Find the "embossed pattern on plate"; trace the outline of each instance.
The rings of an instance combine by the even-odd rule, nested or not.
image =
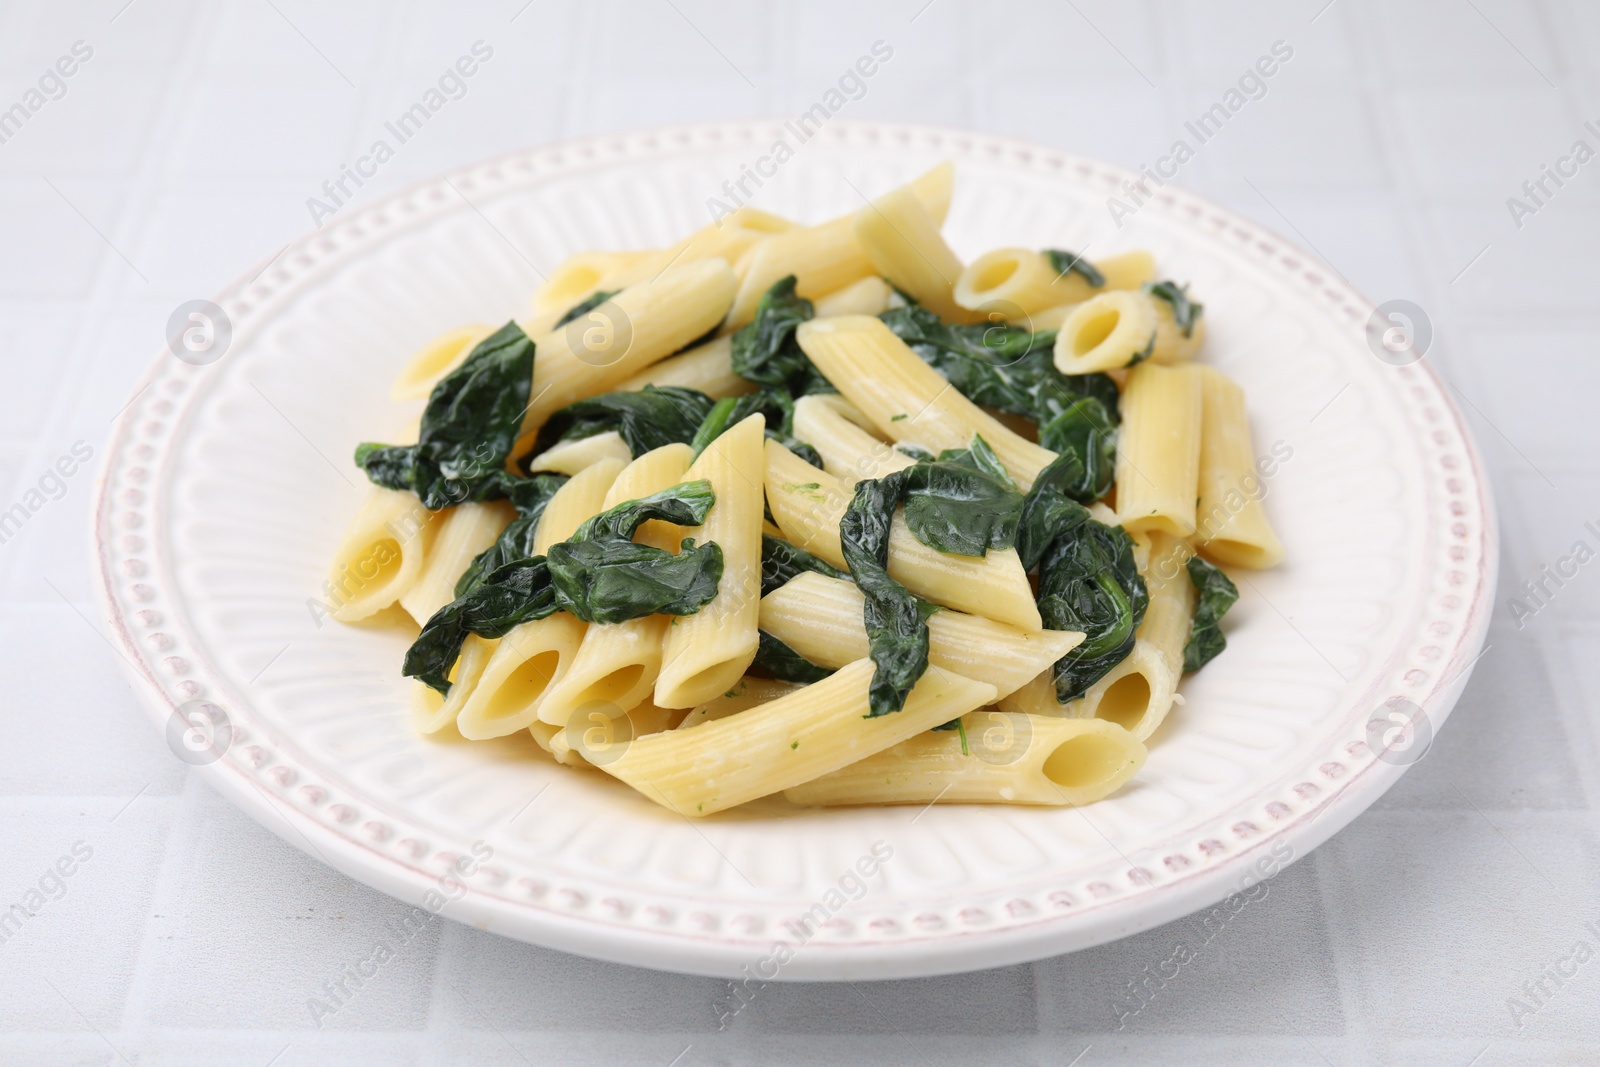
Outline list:
[[[328,557],[363,488],[349,451],[399,424],[387,383],[414,347],[446,327],[518,315],[541,275],[575,250],[666,244],[706,221],[706,200],[781,135],[777,123],[724,123],[594,140],[505,157],[399,193],[296,242],[273,266],[216,297],[233,322],[232,348],[213,365],[194,366],[163,353],[118,425],[101,478],[93,528],[104,609],[161,726],[186,701],[209,700],[227,711],[232,743],[204,773],[265,825],[353,877],[415,903],[480,839],[495,855],[445,915],[514,937],[642,966],[733,976],[768,953],[815,904],[830,916],[781,971],[784,978],[901,977],[1005,964],[1103,943],[1213,903],[1235,890],[1266,849],[1299,858],[1363,810],[1405,769],[1368,749],[1367,722],[1387,697],[1412,699],[1439,729],[1484,638],[1497,539],[1485,475],[1457,413],[1425,362],[1392,368],[1371,356],[1362,333],[1372,306],[1295,246],[1169,186],[1117,232],[1104,209],[1129,172],[1024,143],[947,130],[834,121],[762,188],[761,207],[810,221],[838,214],[945,157],[959,164],[947,234],[964,257],[1004,244],[1066,247],[1096,255],[1142,246],[1207,304],[1207,356],[1247,388],[1258,451],[1287,450],[1266,498],[1290,557],[1279,571],[1244,575],[1225,654],[1188,681],[1139,778],[1115,797],[1084,810],[954,807],[804,812],[774,800],[691,825],[602,777],[542,762],[529,742],[443,743],[410,735],[398,667],[407,639],[399,628],[318,625],[307,603],[319,596]],[[878,840],[894,851],[862,897],[832,908],[842,875]]]

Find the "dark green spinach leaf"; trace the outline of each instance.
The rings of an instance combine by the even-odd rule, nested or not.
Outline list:
[[[763,630],[758,632],[758,650],[752,666],[779,680],[808,684],[824,679],[832,674],[833,670],[819,666],[806,659],[785,643]]]
[[[1102,288],[1107,283],[1104,275],[1091,263],[1076,253],[1064,250],[1048,249],[1042,253],[1059,276],[1070,272],[1079,274],[1092,288]]]
[[[764,534],[762,538],[762,580],[761,591],[764,596],[783,586],[801,573],[814,572],[831,578],[848,580],[850,575],[816,556],[786,541]]]
[[[614,430],[623,437],[635,458],[667,444],[690,442],[713,407],[713,400],[704,393],[685,387],[648,385],[638,392],[613,392],[581,400],[554,413],[541,429],[533,454],[538,455],[559,441],[585,438]]]
[[[1239,595],[1237,588],[1221,569],[1196,554],[1187,561],[1188,575],[1196,590],[1197,598],[1190,636],[1184,651],[1184,672],[1194,672],[1225,649],[1226,640],[1220,629],[1220,620],[1237,600]]]
[[[453,592],[460,598],[480,584],[486,575],[509,563],[534,557],[533,548],[538,522],[551,497],[569,479],[565,474],[541,473],[526,479],[509,479],[506,488],[509,499],[519,514],[501,533],[494,544],[474,558],[457,582]]]
[[[1054,672],[1058,701],[1063,703],[1079,697],[1132,651],[1136,631],[1148,605],[1148,590],[1133,561],[1131,537],[1120,527],[1102,525],[1085,514],[1070,533],[1053,541],[1039,564],[1038,607],[1046,628],[1079,631],[1086,633],[1085,640],[1055,663]]]
[[[900,711],[911,689],[927,668],[929,635],[922,603],[887,572],[889,534],[894,513],[905,492],[911,467],[880,479],[860,481],[840,523],[841,547],[852,577],[865,598],[864,621],[875,670],[869,689],[869,718]]]
[[[554,323],[552,330],[557,329],[574,321],[594,310],[616,295],[620,290],[607,291],[597,290],[591,295],[570,308]]]
[[[1176,324],[1185,337],[1191,337],[1195,325],[1203,314],[1204,307],[1202,303],[1190,300],[1187,295],[1187,287],[1170,280],[1143,284],[1142,290],[1153,297],[1166,301],[1170,306]]]

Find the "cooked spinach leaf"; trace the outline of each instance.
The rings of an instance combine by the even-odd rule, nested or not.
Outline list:
[[[701,480],[678,485],[638,500],[624,502],[583,522],[570,540],[550,547],[547,564],[560,606],[588,623],[617,623],[651,614],[691,615],[716,595],[723,568],[722,548],[713,541],[697,546],[686,537],[679,555],[631,541],[633,534],[644,521],[659,520],[683,526],[701,525],[715,499],[709,481]]]
[[[1064,275],[1070,272],[1077,273],[1093,288],[1101,288],[1107,283],[1104,275],[1091,263],[1076,253],[1064,250],[1049,249],[1042,252],[1058,275]]]
[[[779,680],[808,684],[821,680],[831,675],[833,671],[810,662],[785,643],[763,630],[758,632],[758,650],[752,666]]]
[[[1056,483],[1060,489],[1075,500],[1086,504],[1102,497],[1112,488],[1115,470],[1115,428],[1103,403],[1095,397],[1084,397],[1076,400],[1049,422],[1040,427],[1039,442],[1041,446],[1057,453],[1076,455],[1081,467],[1081,477],[1074,481]]]
[[[713,400],[704,393],[685,387],[648,385],[638,392],[613,392],[581,400],[554,413],[541,429],[533,454],[538,455],[559,441],[579,439],[614,430],[623,437],[635,457],[671,443],[690,442],[713,407]]]
[[[905,522],[919,542],[946,553],[983,557],[991,549],[1011,548],[1015,540],[1024,500],[980,436],[974,439],[973,449],[945,451],[937,461],[921,461],[899,472]],[[998,477],[978,464],[991,461],[998,470]],[[987,452],[987,460],[972,458]]]
[[[616,295],[620,290],[607,291],[597,290],[588,297],[568,309],[555,323],[552,329],[557,329],[574,321],[603,304]]]
[[[378,485],[415,490],[425,507],[435,510],[469,501],[493,499],[504,495],[503,470],[520,433],[523,415],[528,404],[534,358],[534,344],[513,320],[478,344],[459,367],[443,377],[434,387],[422,417],[418,443],[413,446],[360,445],[355,459]]]
[[[1203,314],[1204,304],[1188,299],[1186,286],[1181,286],[1170,280],[1143,284],[1142,290],[1151,296],[1165,301],[1170,305],[1175,322],[1185,337],[1191,337],[1195,325]]]
[[[457,581],[454,591],[456,597],[461,597],[480,584],[486,575],[511,562],[531,558],[538,521],[550,499],[568,479],[566,475],[551,473],[540,473],[528,479],[508,479],[507,495],[518,514],[490,547],[476,557]]]
[[[1038,566],[1057,539],[1074,536],[1079,526],[1089,520],[1089,512],[1078,500],[1076,494],[1084,481],[1083,465],[1074,452],[1064,452],[1038,475],[1034,485],[1023,501],[1016,539],[1016,546],[1024,571],[1031,571]]]
[[[402,674],[419,679],[442,694],[448,694],[452,683],[447,679],[469,632],[488,638],[499,638],[522,623],[548,617],[561,607],[552,586],[545,557],[536,556],[507,563],[490,573],[472,589],[431,615],[405,656]]]
[[[795,294],[796,276],[790,275],[773,284],[759,300],[754,321],[734,333],[731,343],[732,369],[741,376],[760,385],[784,390],[793,396],[832,389],[799,346],[795,336],[799,325],[813,317],[814,307],[810,301]]]
[[[655,518],[682,525],[700,525],[715,500],[709,483],[702,480],[676,486],[641,500],[628,501],[587,520],[569,541],[552,546],[548,555],[514,559],[485,572],[473,586],[429,618],[406,657],[403,674],[420,679],[443,694],[449,692],[448,674],[468,633],[490,638],[500,637],[518,625],[564,610],[587,622],[614,623],[653,614],[691,615],[715,596],[723,569],[722,549],[714,541],[698,546],[686,538],[679,556],[629,540],[641,523]],[[524,491],[530,504],[533,490]]]
[[[994,452],[981,435],[975,434],[970,446],[965,449],[946,449],[938,457],[939,462],[952,462],[971,467],[989,476],[1009,488],[1016,490],[1016,484]]]
[[[865,597],[863,617],[875,670],[869,689],[869,718],[902,710],[908,693],[928,667],[929,634],[922,603],[887,573],[889,533],[898,503],[904,495],[911,467],[880,479],[860,481],[840,523],[841,546],[852,577]]]
[[[1085,515],[1071,534],[1055,539],[1039,565],[1038,607],[1046,628],[1083,631],[1086,639],[1054,664],[1057,699],[1063,703],[1081,696],[1132,650],[1136,631],[1148,605],[1148,591],[1134,564],[1131,537],[1120,527],[1102,525]]]
[[[1197,600],[1190,636],[1184,651],[1184,672],[1191,672],[1199,669],[1226,648],[1226,640],[1220,629],[1220,620],[1237,600],[1239,595],[1237,588],[1222,570],[1201,557],[1193,555],[1187,562],[1188,575],[1196,590]]]
[[[804,572],[814,572],[832,578],[849,580],[848,574],[801,548],[767,534],[762,535],[762,577],[761,592],[763,596],[785,585],[795,577]]]

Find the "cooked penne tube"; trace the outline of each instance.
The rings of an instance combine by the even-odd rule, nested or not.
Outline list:
[[[823,460],[824,468],[847,485],[863,479],[876,479],[913,464],[912,458],[862,428],[865,418],[846,400],[836,394],[814,394],[797,399],[794,410],[793,427],[795,438],[814,447]]]
[[[1172,304],[1165,299],[1150,297],[1155,312],[1156,326],[1155,338],[1149,358],[1151,362],[1168,364],[1181,362],[1193,359],[1204,341],[1206,329],[1204,314],[1196,314],[1187,333],[1177,324]]]
[[[868,690],[875,668],[871,660],[861,660],[844,667],[826,679],[758,707],[685,730],[660,733],[634,740],[623,753],[602,768],[668,809],[690,817],[706,815],[792,787],[856,761],[971,710],[992,699],[993,687],[929,666],[899,711],[870,718]]]
[[[814,317],[822,318],[854,314],[878,315],[887,309],[892,290],[884,280],[875,276],[869,276],[814,301]]]
[[[1185,538],[1196,533],[1196,503],[1201,445],[1202,387],[1199,369],[1190,363],[1171,366],[1142,364],[1130,370],[1120,403],[1122,418],[1115,465],[1116,507],[1120,523],[1130,532],[1158,530]]]
[[[790,694],[803,687],[797,683],[748,675],[739,681],[733,688],[689,710],[673,729],[683,730],[738,713]]]
[[[410,702],[413,728],[423,735],[435,733],[456,720],[461,709],[467,702],[499,642],[468,634],[457,661],[449,673],[451,687],[448,695],[442,695],[419,680],[410,679]]]
[[[1223,564],[1261,570],[1278,564],[1283,559],[1283,549],[1269,522],[1262,501],[1265,488],[1257,472],[1243,390],[1214,367],[1201,366],[1202,408],[1196,539],[1203,554]]]
[[[324,591],[335,606],[331,616],[345,623],[364,619],[397,602],[421,575],[427,554],[440,525],[435,514],[424,507],[414,493],[372,486],[336,549]]]
[[[568,540],[583,522],[601,510],[607,492],[626,464],[620,459],[611,458],[598,461],[574,475],[553,494],[540,517],[535,533],[534,555],[545,555],[551,545]]]
[[[607,715],[604,707],[583,710],[567,727],[554,731],[550,736],[550,753],[560,762],[568,765],[601,767],[620,756],[633,739],[668,730],[674,717],[681,713],[673,709],[661,709],[646,701],[620,716]]]
[[[615,460],[625,464],[633,460],[631,450],[620,434],[614,430],[583,438],[560,441],[531,459],[528,465],[529,473],[552,472],[574,475],[602,460]]]
[[[969,447],[974,436],[981,435],[1020,486],[1029,489],[1038,473],[1056,458],[1056,454],[1016,434],[956,390],[939,372],[922,360],[879,319],[867,316],[846,316],[803,323],[796,332],[800,345],[820,371],[891,441],[916,444],[935,452]]]
[[[857,213],[854,223],[854,236],[878,274],[942,318],[959,322],[982,321],[983,317],[957,304],[952,291],[964,268],[939,231],[939,225],[910,188],[901,188],[882,196]]]
[[[1042,253],[1028,248],[1011,247],[993,250],[967,265],[954,285],[953,298],[960,306],[973,311],[995,312],[1009,320],[1018,314],[1030,318],[1035,314],[1069,301],[1065,277],[1057,272]]]
[[[1077,304],[1063,304],[1046,308],[1030,315],[1026,325],[1034,331],[1058,330]]]
[[[663,640],[670,620],[665,616],[653,615],[613,624],[590,625],[566,673],[551,687],[539,704],[537,718],[555,726],[566,726],[575,714],[598,710],[616,717],[637,706],[651,694],[661,669]],[[607,491],[601,509],[644,497],[684,481],[693,453],[685,444],[671,444],[645,454],[622,471]],[[677,526],[652,519],[636,532],[635,541],[676,551],[685,533]]]
[[[575,658],[586,630],[585,624],[564,611],[542,619],[518,625],[497,642],[455,718],[461,736],[473,740],[507,736],[534,724],[541,699],[565,676]]]
[[[888,573],[909,590],[936,603],[1037,633],[1042,625],[1032,589],[1014,549],[991,550],[984,558],[947,554],[920,543],[898,515],[890,528]],[[779,443],[766,441],[766,491],[768,506],[787,540],[840,568],[846,567],[837,528],[851,497],[851,490],[831,475],[810,465]]]
[[[774,235],[800,229],[797,224],[781,217],[746,205],[703,227],[676,244],[650,254],[607,277],[601,288],[620,288],[650,280],[672,265],[719,258],[736,265],[757,245]]]
[[[552,413],[582,398],[602,392],[691,343],[721,322],[732,300],[736,281],[725,260],[714,259],[672,266],[654,278],[626,288],[605,303],[535,341],[536,352],[530,398],[516,452],[527,452],[539,428]]]
[[[753,319],[759,299],[773,284],[791,273],[797,276],[796,294],[811,300],[821,299],[875,273],[870,259],[857,240],[854,229],[855,212],[825,223],[784,232],[752,247],[740,265],[740,287],[728,317],[727,328],[737,329]],[[942,163],[906,185],[938,225],[943,222],[949,206],[953,185],[953,169]]]
[[[427,398],[438,381],[459,365],[476,345],[493,333],[497,327],[485,325],[473,325],[449,330],[435,338],[419,349],[398,375],[391,388],[391,400],[402,401]]]
[[[420,624],[424,624],[438,610],[453,600],[456,583],[475,557],[495,543],[501,532],[515,517],[515,510],[505,501],[464,503],[440,513],[433,523],[438,529],[425,555],[422,568],[413,584],[399,598],[400,605]]]
[[[547,281],[533,294],[532,305],[536,318],[552,314],[558,317],[597,291],[623,288],[616,280],[631,268],[658,255],[658,250],[638,250],[634,251],[587,251],[570,256],[552,271]]]
[[[1084,635],[1075,631],[1024,630],[975,615],[940,609],[929,616],[929,662],[944,669],[994,686],[1002,698],[1044,671],[1082,641]],[[820,667],[837,668],[869,654],[869,643],[863,620],[864,597],[852,582],[804,572],[760,600],[760,628]]]
[[[666,631],[660,675],[655,684],[653,703],[666,708],[689,708],[731,688],[741,678],[756,655],[761,573],[761,526],[763,511],[764,459],[763,450],[764,418],[757,413],[745,419],[712,441],[690,467],[684,480],[706,479],[710,482],[716,498],[702,526],[689,532],[699,543],[714,542],[722,548],[723,568],[716,596],[693,614],[674,618]]]
[[[715,398],[744,395],[755,390],[756,385],[733,371],[731,361],[731,335],[725,335],[657,363],[615,386],[617,391],[640,391],[647,385],[693,388]]]
[[[1000,702],[1002,710],[1111,720],[1129,731],[1142,742],[1150,737],[1164,719],[1177,699],[1176,693],[1194,612],[1195,592],[1185,565],[1192,551],[1184,541],[1159,532],[1149,534],[1139,555],[1146,557],[1142,571],[1151,599],[1129,655],[1089,688],[1083,697],[1064,706],[1057,703],[1053,674],[1047,671]]]
[[[962,716],[964,735],[954,730],[929,731],[846,767],[785,791],[786,799],[805,806],[880,804],[985,803],[1048,805],[1083,805],[1109,796],[1130,780],[1146,760],[1146,748],[1126,730],[1110,721],[1022,715],[984,709]]]
[[[1054,349],[1054,364],[1063,374],[1084,374],[1130,366],[1150,357],[1156,343],[1158,319],[1156,302],[1143,292],[1105,291],[1074,307],[1059,326]]]

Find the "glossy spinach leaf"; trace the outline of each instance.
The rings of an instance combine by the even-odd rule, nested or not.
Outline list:
[[[1069,453],[1078,458],[1082,476],[1071,482],[1058,482],[1058,487],[1074,499],[1086,504],[1099,499],[1109,492],[1114,480],[1116,443],[1115,428],[1103,403],[1095,397],[1082,397],[1074,401],[1040,429],[1039,443],[1042,447],[1064,455]]]
[[[524,479],[507,479],[506,494],[519,514],[501,533],[494,544],[474,558],[457,582],[453,592],[458,598],[480,584],[486,575],[509,563],[532,557],[537,525],[549,500],[568,479],[566,475],[546,472]]]
[[[987,442],[979,435],[975,434],[970,446],[965,449],[946,449],[937,457],[940,462],[952,462],[971,467],[987,475],[1009,488],[1016,490],[1016,485],[1003,465]]]
[[[875,670],[869,689],[869,718],[902,710],[908,693],[928,667],[929,634],[922,603],[887,573],[889,535],[895,511],[907,488],[908,472],[913,466],[878,479],[860,481],[840,523],[840,544],[852,578],[865,597],[863,617]]]
[[[658,520],[684,526],[701,525],[715,500],[709,481],[701,480],[678,485],[638,500],[624,502],[584,522],[569,541],[554,545],[547,552],[551,580],[563,608],[588,623],[617,623],[651,614],[691,615],[716,595],[723,569],[722,549],[714,541],[696,546],[691,538],[684,539],[679,555],[630,540],[643,521]]]
[[[773,284],[760,299],[753,321],[733,334],[731,345],[731,361],[734,372],[759,385],[784,390],[793,396],[819,391],[831,391],[831,387],[799,346],[795,336],[799,325],[813,317],[814,309],[812,302],[795,294],[796,276],[789,275]]]
[[[990,549],[1010,548],[1015,542],[1024,500],[1001,467],[998,477],[985,471],[973,457],[975,452],[987,453],[987,461],[999,465],[979,436],[971,449],[944,452],[938,461],[921,461],[899,472],[905,522],[918,541],[942,552],[971,556],[985,556]]]
[[[541,429],[533,454],[538,455],[559,441],[585,438],[609,431],[618,431],[636,457],[668,444],[690,442],[713,407],[713,400],[704,393],[686,387],[646,385],[641,391],[607,393],[581,400],[554,413]]]
[[[377,446],[365,443],[356,450],[356,460],[380,486],[413,489],[427,508],[437,510],[465,502],[498,498],[504,494],[502,473],[520,432],[530,395],[535,345],[513,320],[478,344],[459,367],[443,377],[434,387],[422,417],[418,443],[413,446]]]
[[[1102,288],[1107,283],[1104,275],[1090,262],[1076,253],[1064,250],[1049,249],[1042,252],[1059,276],[1077,272],[1092,288]]]
[[[1054,672],[1058,700],[1063,703],[1079,697],[1132,651],[1136,630],[1148,606],[1148,591],[1134,564],[1131,537],[1121,528],[1102,524],[1085,515],[1071,533],[1055,538],[1039,563],[1038,607],[1046,628],[1084,631],[1085,640],[1055,663]]]
[[[814,572],[832,578],[849,580],[849,574],[837,568],[813,554],[785,541],[763,533],[762,540],[762,578],[761,591],[764,596],[783,586],[801,573]]]
[[[810,684],[828,677],[834,672],[830,669],[819,666],[806,659],[785,643],[764,630],[758,632],[758,651],[751,666],[777,679],[804,684]]]
[[[1239,595],[1237,588],[1221,569],[1199,556],[1192,556],[1187,563],[1188,575],[1196,590],[1196,606],[1189,639],[1184,650],[1184,672],[1194,672],[1225,649],[1226,640],[1220,629],[1220,620],[1237,600]]]
[[[522,623],[547,617],[560,608],[544,556],[537,556],[510,562],[494,570],[468,592],[442,608],[427,620],[404,660],[403,674],[418,679],[446,696],[453,684],[447,678],[469,633],[496,639]]]

